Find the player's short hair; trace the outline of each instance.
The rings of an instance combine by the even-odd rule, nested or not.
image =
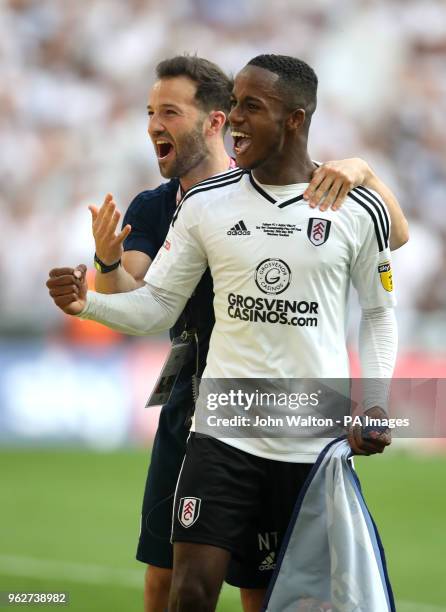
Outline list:
[[[183,76],[187,77],[193,81],[196,85],[196,91],[195,98],[200,108],[206,112],[213,110],[220,110],[224,112],[228,115],[231,107],[230,100],[233,85],[233,81],[215,64],[205,59],[192,55],[185,54],[161,61],[156,68],[156,74],[159,79]]]
[[[260,67],[270,71],[278,75],[279,79],[277,85],[281,92],[284,98],[284,103],[291,108],[303,108],[309,120],[316,108],[318,79],[314,70],[306,63],[302,60],[290,56],[271,54],[264,54],[257,56],[249,61],[248,65]]]

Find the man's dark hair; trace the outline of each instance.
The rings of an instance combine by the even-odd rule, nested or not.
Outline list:
[[[215,64],[205,59],[196,56],[186,55],[182,55],[161,61],[156,68],[156,74],[159,79],[183,76],[187,77],[193,81],[196,85],[196,91],[195,98],[201,109],[207,112],[214,110],[220,110],[224,112],[228,115],[230,110],[230,100],[233,84],[232,80]]]
[[[318,79],[316,74],[312,68],[302,60],[289,56],[270,54],[258,55],[247,63],[250,65],[260,67],[265,69],[278,75],[279,79],[276,84],[284,97],[284,103],[291,109],[300,107],[304,109],[309,120],[311,116],[316,108]]]

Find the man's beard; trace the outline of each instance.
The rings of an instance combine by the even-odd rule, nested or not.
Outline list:
[[[202,124],[197,124],[195,128],[177,140],[176,155],[175,160],[169,169],[167,178],[172,178],[174,177],[181,178],[201,163],[209,154],[205,139],[202,133]]]

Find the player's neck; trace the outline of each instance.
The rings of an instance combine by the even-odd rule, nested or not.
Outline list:
[[[230,158],[224,147],[222,142],[221,146],[217,147],[217,151],[210,152],[208,156],[199,164],[180,179],[180,182],[183,190],[186,191],[199,182],[217,174],[225,172],[229,169],[230,163]]]
[[[253,170],[253,175],[258,182],[269,185],[285,185],[309,182],[314,171],[315,167],[306,150],[304,153],[288,154],[285,160],[280,158],[268,160]]]

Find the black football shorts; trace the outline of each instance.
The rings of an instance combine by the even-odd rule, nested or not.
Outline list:
[[[173,552],[171,542],[173,503],[178,477],[186,449],[186,444],[189,432],[188,416],[194,406],[178,403],[164,406],[161,410],[158,427],[155,437],[151,455],[150,465],[145,486],[141,516],[141,527],[136,557],[141,562],[163,568],[171,569],[173,564]]]
[[[226,580],[229,584],[246,588],[263,588],[267,586],[275,566],[281,543],[286,531],[298,495],[313,465],[270,460],[247,453],[213,438],[191,433],[187,445],[187,451],[180,475],[175,501],[172,535],[173,542],[188,542],[208,544],[223,548],[233,553]]]

